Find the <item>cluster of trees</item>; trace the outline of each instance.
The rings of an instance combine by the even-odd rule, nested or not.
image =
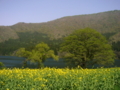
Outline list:
[[[97,64],[104,65],[110,65],[114,63],[115,55],[113,49],[112,51],[112,47],[108,43],[105,37],[100,34],[100,33],[95,30],[88,28],[83,29],[77,30],[68,36],[64,38],[64,40],[62,44],[61,43],[60,52],[63,53],[64,53],[62,57],[63,58],[65,58],[65,60],[68,64],[70,66],[75,66],[75,67],[79,65],[80,66],[83,68],[84,68],[88,65],[93,65]],[[26,50],[28,49],[22,48],[18,49],[15,53],[16,56],[25,57],[26,59],[26,61],[25,62],[29,60],[33,62],[37,62],[39,68],[42,67],[43,62],[48,58],[52,57],[53,58],[56,60],[58,60],[58,56],[55,55],[53,50],[50,50],[49,46],[48,45],[44,43],[39,43],[41,44],[38,44],[33,48],[30,50]]]
[[[66,58],[67,63],[71,64],[69,65],[73,65],[78,66],[79,65],[84,68],[88,65],[100,64],[101,65],[108,65],[113,64],[115,57],[115,55],[113,51],[111,46],[108,43],[104,36],[103,36],[98,32],[94,30],[89,28],[85,28],[85,29],[78,30],[73,33],[67,37],[65,39],[61,47],[61,51],[63,52],[67,52],[64,54],[64,58]]]
[[[21,48],[16,51],[15,55],[17,56],[26,58],[25,62],[24,60],[24,65],[26,65],[27,61],[29,61],[34,62],[38,64],[38,68],[43,67],[43,62],[48,58],[55,58],[53,59],[58,60],[58,56],[55,55],[53,50],[50,50],[49,46],[46,44],[42,42],[42,43],[36,45],[33,49],[29,51],[24,48]]]

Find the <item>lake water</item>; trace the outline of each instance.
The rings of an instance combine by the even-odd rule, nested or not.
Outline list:
[[[0,56],[0,62],[2,62],[6,67],[11,68],[15,67],[20,68],[22,67],[23,62],[25,59],[25,58],[13,56]],[[67,66],[64,61],[63,59],[59,59],[59,61],[56,61],[51,58],[47,59],[44,63],[44,66],[50,67],[54,67],[61,68],[67,67]],[[35,68],[38,66],[34,63],[32,63],[28,62],[27,65],[27,67],[31,68]],[[115,60],[115,62],[113,66],[110,67],[112,67],[117,66],[115,67],[120,67],[120,60]],[[96,65],[95,67],[97,67]]]
[[[0,56],[0,62],[2,62],[6,67],[10,68],[15,67],[20,67],[18,68],[22,67],[23,61],[24,63],[25,58],[13,56]],[[56,61],[51,58],[47,59],[44,63],[44,66],[51,67],[63,68],[66,67],[66,64],[65,64],[63,59],[61,59],[58,61]],[[37,65],[34,63],[27,62],[27,67],[31,68],[35,68]]]

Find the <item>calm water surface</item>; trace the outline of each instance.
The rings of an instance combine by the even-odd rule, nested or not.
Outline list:
[[[25,59],[25,58],[13,56],[0,56],[0,62],[2,62],[5,66],[9,68],[16,67],[21,68],[23,63]],[[67,67],[63,59],[59,59],[59,61],[56,61],[51,58],[47,59],[44,63],[44,66],[50,67],[54,67],[61,68]],[[38,66],[34,63],[27,62],[27,67],[31,68],[35,68]],[[114,65],[110,66],[113,67],[114,67],[117,66],[115,67],[120,67],[120,60],[115,60],[115,61]],[[97,65],[94,67],[99,67]]]
[[[22,67],[23,61],[24,63],[25,58],[13,56],[0,56],[0,62],[1,62],[7,67]],[[44,66],[51,67],[55,67],[62,68],[66,67],[66,64],[65,64],[63,59],[61,59],[58,61],[56,61],[51,58],[47,59],[44,63]],[[37,66],[35,63],[31,63],[29,62],[27,63],[28,65],[26,66],[30,67],[34,67],[33,68]]]

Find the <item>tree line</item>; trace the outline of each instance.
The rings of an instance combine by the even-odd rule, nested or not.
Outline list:
[[[55,53],[56,55],[59,47],[59,45],[62,41],[62,39],[59,39],[55,40],[57,39],[51,40],[46,34],[35,32],[19,32],[18,34],[19,38],[17,39],[10,39],[7,41],[0,43],[0,55],[12,55],[13,52],[22,47],[26,48],[27,50],[31,50],[35,45],[41,42],[43,42],[47,43],[50,47],[52,49],[56,52]]]

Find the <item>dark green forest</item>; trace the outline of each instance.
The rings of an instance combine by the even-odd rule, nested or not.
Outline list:
[[[54,50],[57,55],[57,51],[59,50],[59,45],[62,41],[62,39],[53,40],[49,40],[51,39],[45,34],[40,33],[36,32],[26,32],[24,33],[20,32],[18,33],[19,39],[10,39],[4,42],[0,43],[0,54],[3,55],[11,55],[18,49],[22,47],[27,48],[25,49],[29,50],[33,49],[34,46],[39,43],[43,42],[47,43],[50,47],[50,48]]]

